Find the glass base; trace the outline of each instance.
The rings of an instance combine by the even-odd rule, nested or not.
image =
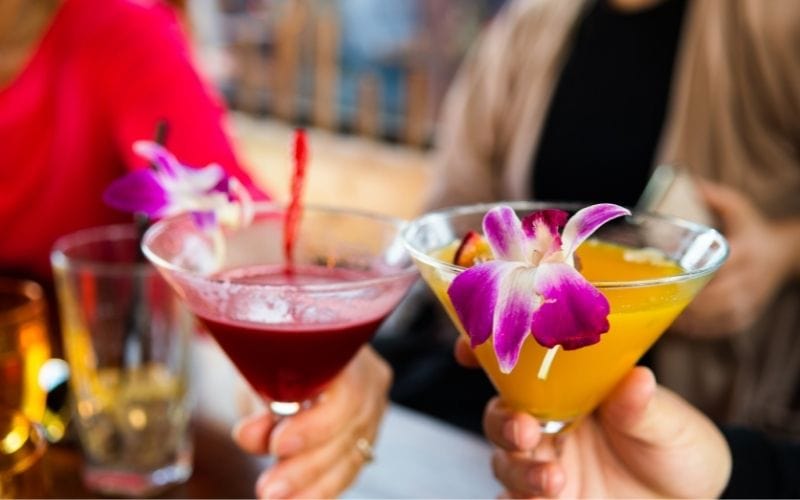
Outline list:
[[[312,406],[319,396],[306,400],[298,402],[286,402],[271,400],[267,400],[266,403],[268,408],[271,413],[280,417],[289,417],[296,414],[302,410],[310,408]]]
[[[282,417],[286,417],[294,415],[299,412],[302,407],[301,403],[295,402],[289,402],[269,401],[268,405],[270,412],[274,414]]]
[[[541,421],[540,427],[542,434],[553,435],[561,433],[569,429],[575,422],[575,420],[559,421],[552,420],[550,421]]]
[[[192,473],[192,454],[189,450],[179,454],[175,462],[151,471],[138,471],[124,470],[116,467],[99,464],[86,463],[83,470],[83,480],[86,487],[95,492],[107,495],[131,497],[142,497],[155,495],[172,486],[183,483],[188,480]]]

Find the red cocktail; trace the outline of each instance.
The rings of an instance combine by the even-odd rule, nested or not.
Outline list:
[[[368,342],[386,315],[384,310],[363,310],[363,320],[339,324],[289,323],[276,325],[236,322],[208,318],[199,313],[200,318],[221,347],[259,395],[266,399],[276,401],[305,401],[318,394],[329,380],[338,373],[364,343]],[[223,273],[222,278],[236,279],[259,285],[278,286],[320,285],[352,282],[379,277],[378,274],[317,266],[294,267],[290,274],[284,268],[272,266],[262,267],[257,266]],[[403,293],[405,285],[398,281],[398,292]]]
[[[304,209],[298,225],[292,266],[288,266],[283,250],[284,208],[269,204],[260,204],[252,224],[238,228],[198,229],[188,214],[157,222],[145,235],[143,246],[146,256],[157,266],[208,328],[220,346],[255,390],[267,401],[272,411],[285,415],[297,412],[304,402],[316,396],[371,337],[381,322],[399,302],[416,277],[415,267],[400,238],[401,221],[392,218],[354,211],[309,207]]]

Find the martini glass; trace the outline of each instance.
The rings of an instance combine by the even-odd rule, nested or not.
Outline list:
[[[537,417],[547,435],[559,433],[594,409],[691,301],[728,256],[728,247],[724,238],[714,229],[677,219],[636,212],[630,217],[613,221],[603,226],[576,251],[579,269],[610,302],[609,329],[597,344],[570,351],[558,349],[546,376],[541,378],[541,368],[549,351],[528,334],[517,364],[508,375],[500,371],[491,339],[473,349],[479,362],[507,405]],[[470,230],[480,230],[484,214],[496,205],[482,204],[457,207],[427,214],[410,223],[404,231],[404,239],[425,280],[441,302],[460,333],[467,338],[447,293],[450,283],[464,268],[451,263],[459,241]],[[518,202],[504,204],[512,207],[520,218],[536,210],[555,208],[573,213],[582,207],[575,205]]]
[[[205,326],[253,389],[262,397],[271,411],[280,416],[289,416],[309,405],[373,335],[380,324],[399,302],[417,277],[417,271],[400,237],[402,223],[397,219],[357,211],[317,207],[304,207],[297,231],[293,263],[288,267],[283,254],[284,207],[265,203],[255,205],[255,217],[250,225],[233,229],[222,227],[209,231],[198,229],[189,213],[155,223],[143,237],[143,250]]]

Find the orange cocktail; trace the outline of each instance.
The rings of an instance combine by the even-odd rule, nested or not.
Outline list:
[[[727,247],[721,236],[712,229],[653,216],[633,216],[611,225],[577,249],[580,272],[607,298],[610,306],[609,328],[598,343],[573,350],[555,349],[549,369],[542,378],[542,366],[549,349],[541,345],[530,335],[525,338],[518,361],[508,374],[500,370],[491,338],[474,349],[482,366],[505,402],[515,408],[529,412],[542,421],[546,432],[558,432],[593,409],[691,301],[725,258]],[[480,218],[489,206],[458,208],[425,216],[412,223],[406,233],[406,240],[421,270],[421,274],[442,303],[462,335],[468,336],[455,311],[447,290],[453,280],[464,268],[451,264],[461,237],[467,230],[480,228]],[[535,209],[537,204],[515,204],[512,208],[521,213]]]
[[[509,374],[501,374],[491,343],[485,343],[474,349],[479,361],[506,402],[514,408],[527,411],[544,420],[569,421],[591,410],[625,372],[634,364],[692,299],[707,278],[676,284],[666,284],[626,289],[601,289],[611,303],[610,329],[601,342],[578,350],[558,352],[545,381],[540,379],[537,373],[547,350],[530,337],[526,339],[517,367]],[[646,278],[678,276],[682,269],[673,262],[650,254],[591,239],[577,251],[582,266],[582,273],[591,281],[630,280]],[[446,290],[449,285],[442,276],[426,270],[422,274],[446,309],[458,329],[465,334],[455,314]],[[438,255],[443,260],[451,260],[456,247],[451,247]],[[591,390],[584,389],[590,380]]]

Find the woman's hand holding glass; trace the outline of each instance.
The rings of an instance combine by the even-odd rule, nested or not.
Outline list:
[[[492,464],[496,476],[506,489],[505,497],[549,497],[572,498],[601,497],[717,497],[727,484],[731,466],[730,451],[721,433],[707,418],[673,393],[657,385],[649,369],[638,367],[629,373],[593,414],[587,417],[569,432],[552,439],[541,434],[538,421],[528,414],[508,409],[497,397],[489,402],[484,415],[484,429],[487,436],[497,447]],[[467,345],[461,340],[456,347],[456,358],[463,364],[473,366],[475,362]]]
[[[285,498],[292,497],[329,498],[337,496],[349,486],[365,463],[371,460],[371,444],[375,440],[382,417],[388,403],[388,392],[392,377],[391,368],[370,347],[365,346],[310,408],[290,418],[280,420],[268,412],[242,420],[234,431],[234,438],[241,448],[250,453],[259,454],[271,453],[279,460],[262,474],[256,486],[258,498]]]

